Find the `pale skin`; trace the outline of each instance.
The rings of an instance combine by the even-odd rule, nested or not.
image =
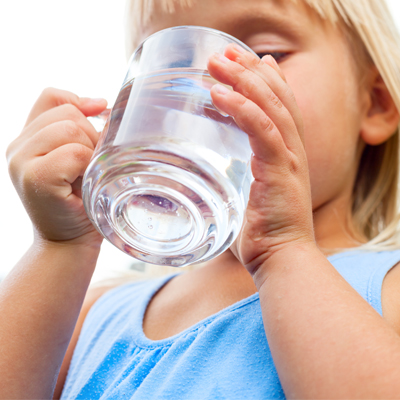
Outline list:
[[[200,269],[173,279],[157,293],[147,309],[143,328],[146,335],[155,340],[173,335],[231,304],[259,291],[266,334],[285,393],[290,398],[398,398],[400,391],[400,325],[400,268],[393,268],[385,279],[382,295],[384,318],[380,317],[336,271],[325,257],[332,249],[357,247],[361,239],[352,237],[347,218],[351,191],[363,145],[382,143],[390,137],[399,122],[399,115],[376,71],[371,66],[364,84],[360,86],[350,48],[338,29],[322,22],[305,6],[269,0],[247,0],[245,9],[239,0],[219,1],[203,0],[192,8],[169,15],[155,15],[142,37],[161,29],[177,25],[203,25],[235,35],[258,53],[287,52],[277,65],[269,55],[260,59],[231,47],[225,50],[225,58],[211,57],[208,70],[220,82],[233,86],[235,92],[221,93],[213,86],[211,93],[217,107],[233,116],[240,127],[248,134],[254,154],[251,165],[254,177],[243,233],[232,249]],[[77,183],[88,163],[98,136],[85,117],[102,112],[106,102],[80,98],[68,92],[49,89],[42,94],[33,108],[22,133],[9,147],[8,154],[11,176],[34,225],[35,239],[31,248],[2,284],[0,294],[1,319],[0,398],[51,398],[58,377],[54,398],[60,395],[72,352],[85,316],[93,303],[107,288],[88,293],[80,313],[102,240],[84,214]]]

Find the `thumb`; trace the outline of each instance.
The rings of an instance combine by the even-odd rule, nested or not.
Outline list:
[[[75,106],[86,116],[92,116],[100,114],[107,106],[107,101],[104,99],[98,99],[82,98],[71,92],[53,88],[46,88],[41,94],[35,103],[28,117],[25,125],[29,124],[40,115],[50,109],[65,104],[71,104]]]

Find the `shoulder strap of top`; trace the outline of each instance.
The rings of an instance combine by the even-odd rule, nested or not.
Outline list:
[[[382,314],[382,306],[381,297],[382,287],[383,281],[387,273],[396,265],[400,262],[400,251],[395,251],[388,254],[383,258],[381,263],[375,269],[375,270],[371,276],[368,285],[367,301],[376,309],[381,316]]]
[[[338,271],[369,304],[382,316],[381,292],[383,280],[390,269],[400,262],[400,250],[377,252],[359,251],[351,251],[335,255],[328,258]]]

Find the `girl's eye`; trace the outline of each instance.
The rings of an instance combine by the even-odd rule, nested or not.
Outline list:
[[[288,56],[288,53],[282,52],[267,52],[263,53],[256,53],[260,58],[260,59],[266,55],[271,55],[278,63]]]

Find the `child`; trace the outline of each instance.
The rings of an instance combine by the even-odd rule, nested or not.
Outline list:
[[[235,89],[227,93],[219,84],[210,91],[216,107],[231,115],[248,136],[254,153],[251,164],[254,177],[243,229],[233,248],[203,267],[187,273],[89,291],[82,306],[102,240],[85,215],[79,193],[79,178],[84,172],[99,137],[85,117],[102,112],[106,101],[80,98],[71,93],[47,88],[33,107],[21,136],[10,145],[8,155],[11,176],[36,230],[34,244],[2,284],[0,300],[1,312],[0,398],[50,398],[56,386],[54,398],[73,399],[223,399],[312,398],[392,398],[400,396],[400,268],[393,268],[400,260],[400,241],[397,233],[398,135],[400,100],[400,61],[399,42],[383,0],[280,0],[217,0],[148,2],[133,0],[129,9],[131,49],[149,35],[161,29],[179,25],[201,25],[225,31],[248,44],[262,59],[229,45],[224,54],[211,57],[208,66],[211,76]]]

